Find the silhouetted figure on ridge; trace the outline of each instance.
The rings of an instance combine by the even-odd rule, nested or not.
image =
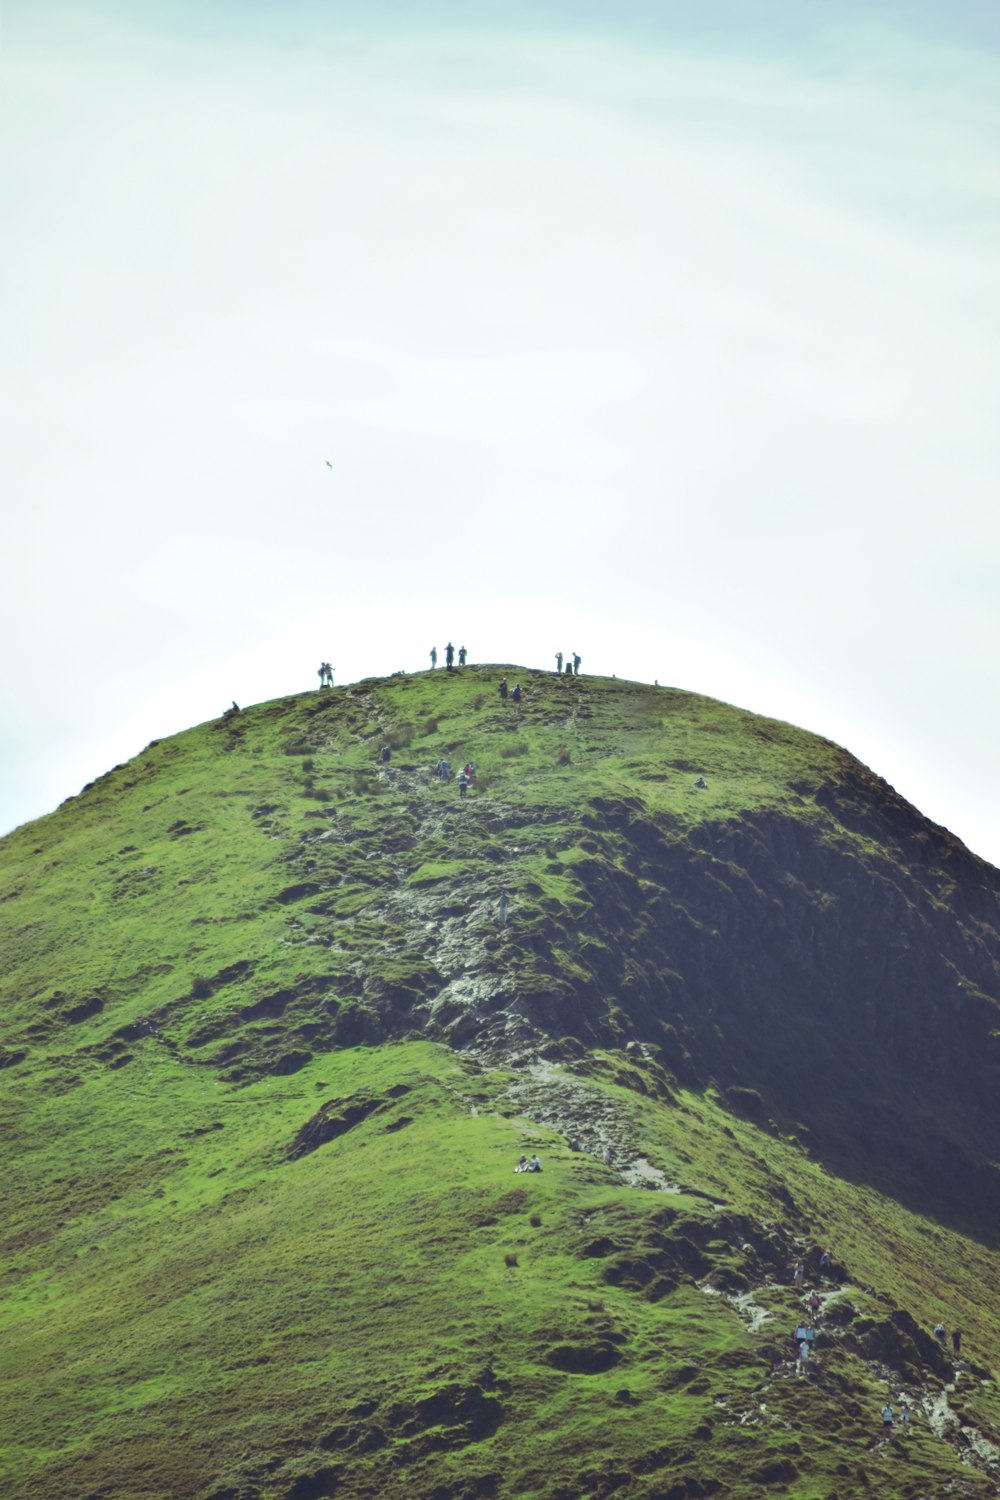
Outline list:
[[[578,653],[574,653],[572,658],[573,674],[575,676],[579,674],[579,669],[581,662],[581,658]]]
[[[446,669],[452,672],[454,665],[455,649],[450,641],[445,649],[446,663]]]
[[[467,651],[463,644],[458,653],[459,666],[463,667],[466,665]]]
[[[563,654],[561,651],[556,653],[557,674],[561,675],[563,671]]]
[[[434,670],[437,664],[437,652],[436,647],[431,647],[430,653],[431,669]]]

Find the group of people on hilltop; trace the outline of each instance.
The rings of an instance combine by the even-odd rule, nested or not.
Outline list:
[[[454,670],[456,651],[450,640],[445,649],[445,662],[446,670],[450,671]],[[458,650],[457,654],[459,667],[465,667],[467,660],[467,648],[463,645]],[[431,669],[434,670],[437,666],[438,656],[437,647],[432,647],[430,653]]]
[[[447,671],[455,670],[457,655],[457,666],[461,668],[467,665],[468,649],[463,645],[456,650],[450,640],[445,648],[445,667]],[[576,653],[566,657],[564,666],[564,653],[556,652],[557,674],[578,675],[582,658]],[[320,689],[334,686],[332,665],[327,662],[321,662],[318,672]],[[436,647],[431,647],[429,655],[432,670],[436,669],[438,662],[438,651]],[[519,693],[519,689],[515,689],[515,702]],[[506,692],[501,695],[506,699]]]
[[[560,651],[555,654],[557,675],[578,675],[582,659],[578,653],[573,653],[564,657],[564,653]],[[455,669],[456,650],[450,640],[445,649],[445,669],[451,671]],[[464,667],[467,662],[467,648],[463,645],[457,650],[457,666]],[[438,652],[436,647],[431,647],[429,655],[432,670],[436,669],[438,661]]]

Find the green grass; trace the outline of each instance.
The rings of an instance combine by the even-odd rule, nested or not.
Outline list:
[[[1000,1401],[990,1367],[1000,1331],[996,1237],[981,1191],[986,1116],[974,1104],[994,1065],[985,1039],[974,1067],[940,1043],[937,1081],[918,1085],[904,1034],[872,1042],[857,951],[861,907],[891,886],[901,929],[949,921],[964,877],[947,845],[924,841],[917,861],[895,805],[844,751],[793,728],[673,690],[523,672],[521,713],[499,703],[500,668],[402,677],[265,704],[159,743],[0,846],[4,1218],[0,1235],[0,1489],[4,1494],[288,1500],[329,1494],[567,1499],[572,1496],[791,1495],[797,1497],[992,1495],[997,1479],[962,1462],[963,1440],[933,1432],[919,1400],[942,1394],[942,1372],[901,1336],[893,1315],[963,1327],[970,1364],[948,1401],[965,1426],[999,1441]],[[802,1249],[823,1243],[845,1270],[844,1313],[805,1381],[770,1359],[802,1312],[787,1266]],[[677,1191],[645,1190],[565,1141],[574,1120],[658,1168]],[[915,1407],[911,1444],[880,1446],[878,1410],[904,1387]],[[428,775],[439,757],[476,760],[482,779],[464,802]],[[950,1048],[979,1015],[969,959],[969,999],[935,999]],[[308,1155],[289,1156],[299,1132],[319,1112],[346,1127]],[[844,1022],[806,992],[838,954]],[[952,1153],[936,1178],[916,1176],[904,1134]],[[770,1317],[752,1334],[732,1298],[744,1289]],[[538,1149],[542,1175],[513,1175],[518,1155]],[[893,950],[912,1006],[920,1001],[902,949]],[[555,1066],[534,1081],[527,1064],[542,1054]],[[506,928],[494,915],[502,891],[512,899]]]

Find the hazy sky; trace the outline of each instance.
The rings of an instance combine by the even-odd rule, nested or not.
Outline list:
[[[40,814],[145,743],[241,703],[314,686],[321,657],[346,679],[426,665],[429,646],[462,637],[473,658],[550,665],[556,649],[579,651],[587,668],[703,690],[836,737],[982,854],[1000,864],[998,629],[1000,394],[1000,6],[963,0],[650,0],[478,3],[300,0],[94,3],[5,0],[0,41],[3,337],[0,343],[5,560],[0,829]]]

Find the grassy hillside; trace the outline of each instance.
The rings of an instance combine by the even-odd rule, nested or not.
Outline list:
[[[525,690],[521,708],[499,701],[500,667],[395,678],[269,703],[154,745],[0,847],[3,1195],[0,1492],[16,1495],[302,1500],[329,1495],[556,1497],[978,1495],[999,1493],[1000,1405],[991,1365],[998,1335],[998,878],[840,749],[803,732],[688,693],[506,670]],[[789,1333],[808,1311],[790,1268],[803,1257],[815,1284],[821,1244],[833,1252],[811,1367],[799,1374]],[[887,1394],[910,1399],[913,1434],[883,1438],[879,1413]],[[429,774],[441,756],[479,768],[469,797]],[[965,1330],[957,1367],[929,1334],[937,1320]],[[543,1173],[514,1175],[518,1155],[538,1149]]]

